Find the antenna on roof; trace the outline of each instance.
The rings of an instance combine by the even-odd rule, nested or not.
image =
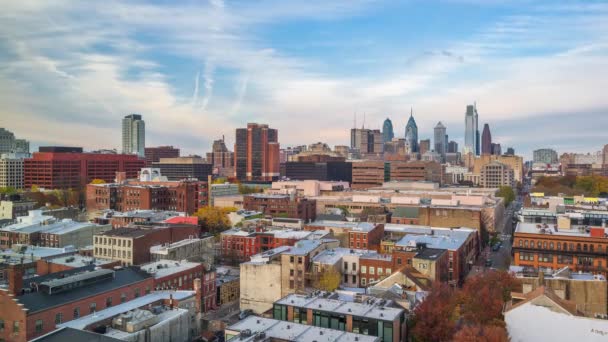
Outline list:
[[[352,127],[356,129],[357,125],[356,118],[357,120],[356,114],[356,110],[354,113],[354,126]]]
[[[365,121],[365,113],[364,111],[364,116],[363,120],[362,129],[364,129]]]
[[[411,111],[410,116],[413,117],[413,107],[411,107]]]

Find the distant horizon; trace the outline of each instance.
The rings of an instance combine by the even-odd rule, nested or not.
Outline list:
[[[223,134],[230,149],[234,141],[234,130],[251,122],[265,123],[278,130],[281,146],[307,145],[319,141],[332,145],[349,145],[349,131],[356,113],[359,126],[365,113],[366,127],[381,129],[385,117],[393,122],[395,137],[402,137],[412,107],[419,130],[419,139],[433,138],[433,127],[439,120],[447,126],[448,139],[456,141],[462,151],[466,105],[477,103],[480,130],[488,122],[494,141],[529,160],[534,149],[551,148],[559,152],[593,153],[608,142],[604,127],[608,127],[608,24],[608,4],[576,0],[565,4],[548,1],[502,1],[448,0],[400,2],[375,0],[285,2],[277,0],[247,1],[169,2],[111,1],[100,3],[66,1],[41,2],[27,1],[5,3],[0,18],[3,30],[0,41],[0,108],[1,126],[30,141],[32,151],[44,145],[80,146],[88,150],[121,148],[121,118],[131,113],[141,114],[146,122],[146,146],[174,145],[185,154],[204,155]]]

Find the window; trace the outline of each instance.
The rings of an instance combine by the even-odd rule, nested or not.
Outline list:
[[[348,283],[348,275],[346,274],[344,274],[344,283]]]
[[[561,242],[557,242],[557,250],[561,250]]]
[[[303,258],[302,257],[298,257],[298,264],[302,264],[303,260]]]
[[[294,289],[294,280],[290,280],[289,283],[289,287],[290,289]]]
[[[43,321],[39,319],[40,320],[36,320],[35,325],[35,332],[38,333],[42,333],[43,329]],[[17,323],[19,322],[14,322]]]
[[[290,276],[294,276],[294,270],[292,269],[290,269]]]
[[[389,275],[393,274],[392,273],[392,270],[389,268],[386,269],[386,274]]]
[[[91,303],[89,307],[89,310],[91,314],[96,312],[96,303]]]
[[[588,246],[589,245],[585,244],[583,246],[583,251],[588,251]]]
[[[135,289],[135,293],[134,297],[136,298],[140,297],[140,289],[138,288]]]
[[[572,256],[559,255],[558,254],[557,259],[558,264],[571,264],[573,263],[573,259]]]
[[[348,262],[344,262],[343,265],[344,270],[347,271],[348,269]]]
[[[379,268],[378,266],[377,273],[379,276],[383,275],[383,270],[380,266]]]
[[[4,330],[4,320],[2,319],[0,319],[0,332],[3,332]]]
[[[539,260],[537,261],[542,262],[553,262],[553,256],[552,254],[542,253],[538,255]]]
[[[357,267],[356,263],[353,262],[352,265],[352,270],[355,271],[356,271]]]
[[[121,297],[120,299],[121,303],[127,302],[126,301],[126,295],[123,291],[123,293],[121,293]]]
[[[361,278],[361,285],[364,286],[366,285],[366,278]]]
[[[290,256],[290,263],[294,263],[294,256]]]
[[[111,307],[112,305],[112,299],[111,297],[107,297],[106,300],[106,307]]]
[[[524,247],[526,247],[527,249],[528,245],[528,240],[525,240],[524,243]]]
[[[80,313],[79,308],[74,308],[73,313],[73,315],[74,319],[78,319],[80,317]]]
[[[590,247],[589,248],[590,252],[594,252],[594,245],[592,244],[588,246]]]
[[[369,269],[369,273],[370,275],[374,275],[375,273],[375,267],[371,267],[370,265]]]
[[[550,249],[554,250],[552,249],[554,249],[554,243],[552,242],[550,242]]]
[[[576,249],[577,251],[581,251],[581,245],[582,244],[578,243]]]
[[[539,240],[537,243],[537,248],[540,249],[541,247],[541,243]]]
[[[520,239],[519,242],[519,247],[523,247],[523,240]]]
[[[14,321],[13,324],[13,333],[19,333],[20,329],[20,326],[19,321]]]
[[[547,241],[543,242],[543,248],[546,249],[547,249],[547,242],[545,242]]]
[[[284,305],[279,305],[275,304],[273,308],[273,318],[277,320],[287,321],[287,307]]]
[[[360,272],[363,273],[367,273],[367,266],[361,266]]]
[[[397,264],[400,265],[402,264],[402,259],[401,258],[397,258]]]
[[[356,275],[352,275],[352,283],[356,284],[357,280],[356,279]]]

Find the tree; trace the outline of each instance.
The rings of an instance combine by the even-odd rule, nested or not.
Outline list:
[[[340,273],[333,268],[327,270],[323,270],[319,278],[318,284],[318,288],[324,291],[329,291],[329,292],[333,291],[339,287],[342,278]]]
[[[412,334],[417,341],[450,341],[454,335],[458,316],[456,291],[444,283],[436,283],[423,302],[414,309],[413,326]]]
[[[0,188],[0,193],[1,195],[5,195],[9,196],[17,193],[17,189],[13,187],[9,186],[8,187],[4,187]]]
[[[93,179],[90,184],[104,184],[106,183],[105,180],[101,179]]]
[[[248,194],[259,193],[263,192],[263,189],[261,187],[257,186],[250,186],[244,185],[239,183],[238,187],[239,189],[239,193],[244,195]]]
[[[473,326],[466,326],[460,329],[454,336],[453,342],[508,342],[509,340],[507,332],[504,327],[498,326],[485,326],[475,325]]]
[[[212,182],[212,184],[223,184],[227,182],[227,179],[223,177],[221,177],[214,179]]]
[[[225,209],[221,208],[213,207],[202,207],[193,215],[199,218],[199,223],[202,225],[203,229],[213,234],[218,233],[225,230],[230,228],[231,224],[228,215],[229,211]]]
[[[503,320],[502,311],[505,303],[511,299],[511,293],[518,285],[517,280],[511,275],[504,271],[494,271],[477,275],[467,279],[461,291],[462,315],[465,321],[471,324],[488,325],[503,325]]]
[[[31,192],[40,192],[39,187],[37,185],[33,184],[31,187]]]
[[[505,206],[509,206],[512,203],[515,198],[515,194],[512,187],[508,186],[501,186],[499,189],[497,196],[500,197],[504,198],[505,204]]]

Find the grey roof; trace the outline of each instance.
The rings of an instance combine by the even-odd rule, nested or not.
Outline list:
[[[437,260],[440,256],[446,252],[446,250],[445,249],[425,248],[424,248],[416,254],[415,258],[421,259],[432,260]]]
[[[419,218],[419,207],[395,207],[392,212],[394,217],[417,218],[415,219]]]
[[[91,264],[92,265],[87,265],[80,267],[54,273],[51,273],[46,275],[33,277],[24,279],[24,285],[32,283],[40,284],[40,283],[49,281],[55,279],[59,279],[79,273],[89,271],[93,271],[96,266]]]
[[[123,340],[116,339],[112,337],[83,330],[80,330],[72,328],[61,328],[52,332],[35,339],[31,342],[63,342],[68,341],[99,342],[120,342]]]
[[[27,314],[31,314],[58,306],[77,301],[95,295],[131,285],[142,281],[147,278],[152,277],[148,273],[140,270],[136,267],[127,267],[116,272],[114,279],[105,280],[82,287],[73,289],[69,291],[48,295],[42,292],[36,292],[23,295],[15,298],[19,303],[23,304],[25,309],[29,310]]]

